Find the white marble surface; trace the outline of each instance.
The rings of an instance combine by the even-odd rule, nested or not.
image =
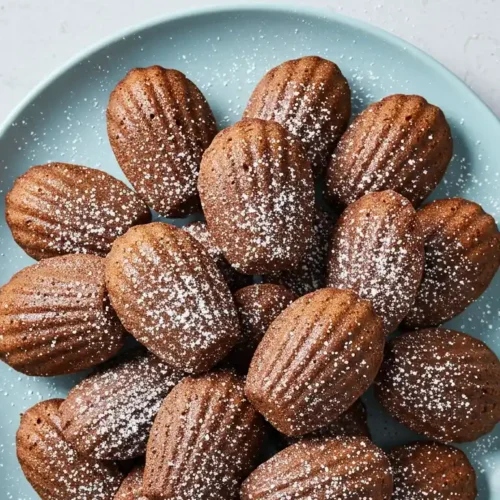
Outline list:
[[[169,0],[0,0],[0,123],[8,114],[36,84],[67,60],[90,45],[125,28],[181,9],[208,5],[202,0],[184,0],[180,2]],[[498,27],[500,19],[500,0],[308,0],[307,5],[325,7],[379,26],[413,43],[433,56],[461,78],[500,116],[500,33]],[[219,0],[216,4],[248,4],[249,0]],[[293,4],[290,0],[274,0],[274,3]]]

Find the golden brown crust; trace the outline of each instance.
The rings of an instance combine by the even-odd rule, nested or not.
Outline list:
[[[262,339],[269,326],[279,314],[297,298],[293,292],[284,286],[271,284],[255,284],[240,289],[234,295],[235,304],[239,315],[243,340],[237,344],[226,359],[229,364],[237,369],[239,373],[246,374],[255,350]]]
[[[107,125],[109,139],[118,162],[130,182],[149,205],[164,216],[177,217],[184,216],[198,209],[199,203],[196,186],[201,156],[217,132],[215,120],[209,105],[196,85],[178,71],[157,66],[137,68],[130,71],[111,93],[107,110]]]
[[[355,499],[390,500],[392,491],[392,479],[389,461],[382,450],[365,438],[353,437],[304,440],[285,449],[257,468],[246,480],[243,484],[240,495],[241,500],[270,500],[295,499],[299,500],[316,499],[320,500],[333,499]]]
[[[376,315],[370,303],[360,299],[353,291],[325,288],[302,297],[291,305],[272,323],[258,347],[252,360],[247,378],[245,390],[248,398],[273,426],[288,436],[297,436],[309,433],[333,422],[355,402],[373,381],[382,362],[384,342],[382,322]]]
[[[377,378],[376,392],[380,402],[393,417],[414,431],[429,438],[445,442],[457,442],[472,441],[491,431],[500,419],[500,362],[497,357],[483,342],[461,332],[436,328],[407,332],[388,343],[384,362]]]
[[[244,118],[257,118],[275,121],[279,123],[300,140],[307,152],[315,176],[319,176],[326,166],[336,144],[347,127],[351,113],[351,92],[347,81],[335,63],[317,56],[309,56],[287,61],[272,69],[263,77],[254,90],[244,112]]]
[[[114,356],[122,346],[125,332],[109,304],[104,279],[104,259],[96,256],[75,254],[46,259],[19,272],[5,285],[0,289],[0,301],[2,305],[0,312],[0,358],[15,369],[28,375],[51,376],[72,373],[94,366]]]
[[[115,495],[113,500],[148,500],[143,494],[143,482],[144,466],[138,466],[131,471],[124,480],[121,485],[118,491]]]
[[[452,156],[453,143],[449,126],[442,111],[419,96],[396,94],[387,97],[371,105],[357,117],[340,140],[329,164],[326,176],[328,196],[333,203],[343,207],[353,202],[368,192],[392,189],[409,199],[414,206],[418,206],[434,189],[443,177]]]
[[[252,276],[244,275],[235,270],[226,260],[222,251],[216,244],[209,232],[206,223],[201,221],[196,221],[183,226],[183,229],[205,247],[224,277],[230,288],[233,292],[252,283]]]
[[[105,256],[109,251],[114,240],[132,226],[149,222],[152,218],[149,210],[139,197],[122,182],[103,171],[76,165],[61,163],[50,163],[32,167],[16,180],[13,187],[6,197],[6,219],[15,240],[30,256],[38,260],[59,255],[74,253],[85,253]]]
[[[178,384],[165,400],[155,420],[148,444],[144,477],[144,493],[149,500],[175,499],[180,500],[231,500],[236,498],[240,483],[254,467],[264,434],[264,422],[244,397],[242,381],[230,372],[216,372],[196,378],[188,377]]]
[[[172,369],[144,349],[137,349],[110,363],[75,386],[69,393],[60,410],[63,432],[66,440],[82,455],[105,460],[127,460],[144,454],[151,426],[163,400],[169,392],[183,377],[183,373]]]
[[[345,210],[333,230],[330,248],[327,283],[331,287],[355,290],[362,298],[371,301],[378,316],[383,320],[386,334],[393,332],[407,314],[414,302],[422,276],[424,263],[424,251],[423,236],[415,211],[409,201],[392,190],[365,195]]]
[[[415,303],[404,321],[407,327],[417,327],[438,325],[447,321],[463,311],[485,291],[496,273],[500,264],[500,235],[493,217],[485,213],[479,205],[473,202],[459,198],[436,200],[416,212],[423,232],[425,245],[425,264],[423,277]]]
[[[394,487],[393,500],[473,500],[477,497],[476,474],[466,455],[459,449],[439,443],[429,442],[417,442],[407,445],[393,448],[388,455],[393,473]]]
[[[172,367],[192,373],[207,371],[225,356],[240,338],[238,318],[229,288],[205,248],[184,231],[171,225],[159,222],[133,228],[115,242],[106,260],[106,282],[111,301],[126,329],[141,343]]]
[[[17,458],[26,477],[42,500],[112,500],[120,485],[123,476],[114,462],[105,462],[79,456],[76,452],[63,438],[59,414],[59,409],[63,399],[53,399],[39,403],[28,410],[22,415],[20,426],[17,432],[16,439]]]
[[[210,233],[232,266],[245,274],[264,274],[269,272],[297,267],[308,249],[312,235],[312,225],[314,210],[314,188],[311,169],[302,149],[283,127],[276,123],[253,119],[241,121],[219,133],[203,156],[198,185],[205,215]]]

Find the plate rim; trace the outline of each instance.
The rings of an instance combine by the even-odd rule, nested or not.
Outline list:
[[[366,22],[337,12],[327,8],[313,7],[299,4],[294,6],[290,6],[282,4],[264,3],[258,2],[246,5],[233,4],[216,4],[177,10],[161,16],[156,16],[143,22],[132,25],[94,42],[84,49],[77,52],[62,64],[51,72],[29,91],[25,96],[8,114],[0,125],[0,142],[8,130],[41,93],[67,72],[109,45],[119,42],[121,39],[133,36],[145,30],[158,27],[163,24],[192,18],[215,14],[228,15],[244,12],[273,12],[307,16],[325,20],[329,20],[364,31],[393,45],[409,53],[435,70],[441,78],[447,80],[450,84],[458,87],[468,95],[500,131],[500,119],[472,88],[435,58],[411,43],[383,29]]]

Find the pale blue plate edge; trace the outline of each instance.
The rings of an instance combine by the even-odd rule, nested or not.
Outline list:
[[[430,66],[452,85],[458,86],[472,98],[483,110],[492,122],[492,126],[499,127],[500,134],[500,120],[484,101],[456,75],[427,53],[408,42],[382,29],[360,20],[355,19],[324,8],[312,7],[298,5],[293,7],[277,4],[263,4],[259,2],[252,5],[219,5],[215,4],[202,7],[187,9],[154,18],[132,26],[99,41],[91,45],[71,58],[61,66],[50,74],[30,91],[26,96],[8,115],[0,126],[0,139],[21,114],[38,96],[61,76],[72,68],[106,47],[124,38],[133,36],[144,30],[150,29],[165,23],[202,15],[219,14],[238,14],[243,11],[252,12],[257,11],[280,12],[297,15],[312,16],[337,22],[365,31],[377,37],[406,51]]]

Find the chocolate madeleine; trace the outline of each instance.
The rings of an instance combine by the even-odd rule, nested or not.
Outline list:
[[[411,444],[393,448],[388,455],[392,468],[394,484],[393,500],[447,500],[452,499],[473,500],[477,497],[476,474],[466,455],[460,450],[451,446],[433,442],[416,442]]]
[[[384,344],[382,322],[376,315],[370,303],[361,299],[352,291],[327,288],[319,290],[300,298],[293,303],[272,323],[258,347],[252,360],[246,382],[245,391],[252,404],[279,431],[289,436],[298,436],[307,434],[336,421],[366,390],[374,380],[382,361]]]
[[[107,110],[107,127],[109,140],[119,165],[131,183],[147,204],[162,215],[169,217],[182,217],[199,209],[199,201],[196,186],[200,163],[203,152],[209,146],[217,131],[213,113],[199,89],[181,72],[157,66],[131,69],[111,93]]]
[[[241,500],[272,500],[295,499],[299,500],[322,499],[356,499],[387,500],[391,498],[393,486],[389,461],[383,451],[365,438],[353,437],[305,440],[288,447],[260,466],[246,479],[242,486],[240,496]]]
[[[461,313],[486,290],[498,269],[500,262],[500,235],[493,217],[485,213],[479,205],[473,202],[458,198],[434,201],[416,212],[424,236],[425,254],[424,274],[415,301],[404,322],[407,327],[417,327],[439,325]]]
[[[383,365],[377,378],[376,393],[379,400],[384,407],[394,418],[414,431],[429,438],[445,442],[457,442],[472,441],[491,431],[500,420],[500,362],[495,354],[481,341],[463,333],[446,329],[431,328],[406,333],[389,342]]]
[[[230,372],[217,372],[195,378],[188,377],[175,387],[165,400],[155,420],[148,444],[144,476],[143,493],[149,500],[163,500],[167,499],[190,500],[194,498],[236,499],[240,483],[253,469],[263,438],[265,423],[244,397],[242,381]]]
[[[183,373],[172,369],[146,350],[141,348],[128,353],[85,379],[72,389],[60,409],[62,428],[65,438],[81,455],[107,460],[127,460],[144,454],[150,430],[154,419],[164,399],[172,388],[182,379]]]
[[[125,332],[110,305],[105,287],[104,276],[105,261],[102,257],[75,254],[46,259],[15,274],[9,282],[0,289],[0,359],[24,374],[38,376],[50,376],[74,373],[91,367],[109,359],[119,351],[123,344]]]
[[[93,254],[104,256],[108,253],[114,240],[132,226],[150,222],[151,216],[149,210],[139,197],[121,181],[100,170],[64,163],[51,163],[32,167],[16,180],[13,187],[6,197],[6,219],[15,240],[27,254],[37,260],[66,254],[77,253]]]
[[[110,461],[106,462],[84,457],[78,454],[65,440],[62,433],[59,409],[63,399],[53,399],[39,403],[28,410],[22,415],[20,425],[16,437],[16,447],[18,459],[25,476],[42,500],[113,500],[115,493],[119,487],[123,477],[115,463]]]
[[[365,195],[346,209],[335,226],[331,238],[327,283],[330,287],[355,290],[363,299],[371,301],[376,313],[383,321],[386,334],[393,332],[405,317],[415,301],[422,276],[424,264],[424,245],[422,231],[415,210],[407,199],[391,190]]]
[[[416,207],[422,203],[436,187],[444,175],[452,156],[453,143],[449,126],[441,109],[429,103],[421,96],[396,94],[387,97],[371,105],[357,117],[340,140],[326,172],[327,194],[333,204],[343,207],[355,201],[366,193],[391,189],[406,197]]]
[[[112,304],[125,327],[135,338],[161,359],[174,368],[191,373],[207,371],[225,357],[240,338],[239,321],[230,291],[220,272],[204,247],[184,231],[171,225],[159,222],[133,228],[115,242],[106,260],[106,282]]]
[[[326,166],[336,144],[347,127],[351,113],[351,94],[348,82],[336,64],[319,56],[307,56],[297,59],[287,61],[272,69],[265,75],[254,90],[244,112],[244,118],[258,118],[278,122],[299,139],[307,152],[315,176],[319,176]]]
[[[273,122],[248,118],[220,132],[203,156],[198,185],[204,212],[210,233],[230,264],[244,274],[265,274],[270,272],[297,268],[304,257],[311,243],[314,211],[314,186],[310,165],[302,148],[281,125]]]

